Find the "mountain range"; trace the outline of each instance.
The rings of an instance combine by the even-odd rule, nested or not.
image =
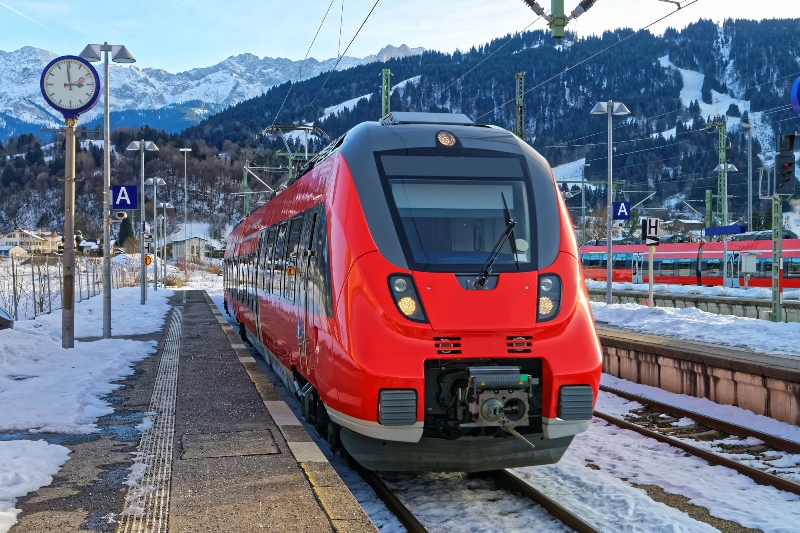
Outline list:
[[[362,58],[343,56],[337,65],[337,58],[320,61],[313,58],[298,62],[283,58],[259,57],[253,54],[242,54],[230,57],[215,65],[174,74],[160,69],[110,64],[110,79],[112,122],[116,125],[146,124],[170,132],[176,132],[228,107],[263,94],[272,87],[290,81],[306,80],[330,71],[335,65],[338,70],[345,70],[356,66],[423,54],[425,48],[411,48],[404,44],[399,47],[388,45],[375,54]],[[5,139],[14,134],[38,132],[40,126],[54,127],[62,120],[44,102],[40,95],[39,80],[42,70],[57,54],[34,47],[24,47],[12,52],[0,52],[0,111],[0,139]],[[102,95],[97,105],[82,117],[81,123],[91,126],[102,119],[103,100]]]

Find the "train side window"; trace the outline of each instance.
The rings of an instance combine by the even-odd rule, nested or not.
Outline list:
[[[278,227],[277,234],[278,234],[277,239],[276,250],[274,256],[274,263],[272,279],[272,293],[280,295],[281,291],[281,285],[282,275],[284,268],[284,251],[286,247],[286,236],[288,223],[284,222]]]
[[[706,275],[710,277],[721,277],[721,270],[722,266],[721,263],[721,259],[708,259],[706,266]]]
[[[682,259],[678,261],[678,276],[690,276],[692,269],[692,261],[688,259]]]
[[[619,269],[630,268],[632,259],[630,254],[620,253],[622,254],[613,254],[613,259],[612,268]]]
[[[581,264],[583,268],[588,268],[589,264],[589,255],[587,254],[581,254],[580,259],[581,257]]]
[[[671,276],[675,274],[674,269],[674,260],[669,259],[665,259],[661,261],[660,271],[662,276],[663,275]]]
[[[289,227],[289,231],[288,244],[286,252],[286,263],[287,267],[284,272],[285,279],[284,284],[284,297],[294,302],[295,297],[295,287],[297,276],[297,271],[299,246],[304,217],[302,215],[293,219]]]
[[[273,261],[273,254],[277,232],[276,227],[270,227],[267,233],[265,249],[265,256],[263,270],[264,274],[263,279],[263,290],[268,292],[271,285]]]
[[[589,254],[588,264],[589,268],[600,268],[602,258],[602,254]]]
[[[331,263],[328,242],[327,218],[324,205],[320,205],[314,230],[313,247],[315,254],[314,268],[311,277],[313,288],[314,311],[321,316],[333,317],[333,300],[330,273]]]
[[[800,277],[800,258],[784,258],[785,263],[784,266],[785,277]]]

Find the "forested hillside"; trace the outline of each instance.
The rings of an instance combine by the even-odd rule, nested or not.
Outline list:
[[[559,42],[540,30],[507,36],[466,51],[447,54],[435,52],[356,67],[273,88],[266,93],[226,109],[177,135],[149,129],[115,131],[111,141],[117,148],[112,164],[113,183],[138,183],[138,158],[123,151],[131,139],[155,140],[162,151],[147,156],[147,177],[159,176],[167,180],[163,198],[180,207],[183,201],[183,158],[178,148],[192,146],[189,162],[189,217],[211,222],[216,233],[242,216],[241,175],[245,159],[273,167],[287,163],[274,155],[285,146],[278,138],[256,135],[272,123],[313,122],[334,138],[361,122],[380,118],[380,69],[389,67],[393,75],[392,110],[465,113],[477,122],[509,128],[513,120],[514,74],[525,71],[526,140],[550,160],[560,180],[579,179],[581,166],[586,162],[586,179],[602,183],[607,177],[606,117],[588,113],[599,100],[623,101],[633,114],[614,120],[614,167],[616,197],[638,203],[656,192],[642,207],[664,207],[679,218],[694,216],[690,207],[704,213],[705,191],[717,187],[718,136],[714,121],[725,120],[727,157],[740,171],[730,175],[731,212],[734,220],[744,217],[747,193],[747,124],[751,124],[755,183],[760,165],[770,165],[775,133],[800,130],[800,119],[789,108],[788,89],[800,72],[800,19],[760,21],[728,20],[721,26],[702,20],[680,31],[668,30],[661,36],[624,29],[588,37],[571,35]],[[28,135],[12,137],[0,151],[0,229],[7,230],[15,220],[21,225],[61,227],[63,199],[63,139],[41,139]],[[87,143],[78,155],[78,173],[86,179],[78,186],[79,226],[99,228],[102,168],[99,145]],[[590,189],[588,204],[594,207],[606,195],[603,185]],[[285,178],[285,173],[277,172],[264,177],[274,182]],[[581,204],[579,194],[568,201],[571,208]],[[320,149],[324,141],[315,140],[310,148]],[[766,204],[756,203],[758,211],[766,213]],[[576,183],[563,183],[563,187],[577,189]]]

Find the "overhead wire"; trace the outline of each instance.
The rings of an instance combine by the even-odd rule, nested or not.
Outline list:
[[[568,67],[563,71],[551,77],[532,88],[524,91],[523,95],[533,91],[555,79],[567,72],[600,55],[624,42],[643,31],[662,21],[680,11],[677,10],[663,16],[647,25],[590,56]],[[512,98],[480,116],[475,119],[475,122],[510,103],[514,102],[517,98]],[[680,9],[684,9],[698,2],[700,0],[693,0]]]
[[[347,52],[374,11],[380,1],[381,0],[376,0],[372,7],[345,49],[338,58],[336,63],[324,81],[322,85],[301,117],[300,122],[302,123],[308,113],[319,96],[344,56]]]
[[[512,34],[503,44],[461,76],[455,80],[449,85],[440,91],[440,95],[446,91],[451,87],[463,79],[469,74],[479,67],[513,40],[516,34]],[[540,16],[517,33],[521,33],[525,31],[543,17]],[[437,98],[437,96],[433,96],[423,103],[422,107],[424,108]]]
[[[308,49],[295,77],[295,79],[299,78],[301,72],[307,60],[311,50],[327,17],[335,0],[331,0],[323,18]],[[285,105],[286,102],[294,86],[290,79],[290,86],[279,109],[276,113],[271,125],[274,126],[280,113]]]

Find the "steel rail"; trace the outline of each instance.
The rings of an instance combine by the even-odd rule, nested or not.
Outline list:
[[[642,435],[670,445],[705,460],[711,464],[725,466],[751,478],[758,484],[772,486],[778,489],[800,495],[800,485],[794,483],[782,478],[726,458],[714,453],[696,447],[677,439],[663,435],[626,421],[595,411],[593,415],[620,428],[637,432]]]
[[[791,441],[780,437],[718,419],[692,411],[677,407],[631,393],[601,385],[600,390],[631,400],[656,409],[690,418],[708,427],[741,437],[755,437],[775,448],[788,453],[800,454],[800,443]]]
[[[366,481],[388,508],[390,512],[394,514],[409,533],[428,533],[428,530],[417,519],[375,472],[367,469],[350,457],[349,463],[352,468]]]
[[[554,500],[544,494],[534,487],[524,481],[507,470],[497,470],[486,473],[502,487],[513,492],[517,492],[537,503],[552,515],[564,524],[578,533],[602,533],[596,528]]]

